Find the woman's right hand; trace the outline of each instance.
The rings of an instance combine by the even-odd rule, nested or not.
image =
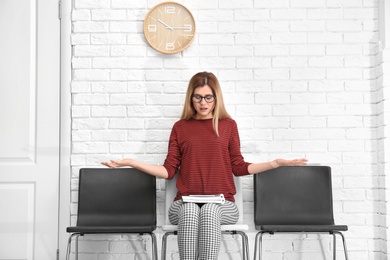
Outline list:
[[[105,162],[101,162],[101,164],[111,168],[115,168],[127,166],[128,167],[132,167],[137,169],[148,174],[166,179],[168,178],[168,173],[165,167],[161,165],[153,165],[140,162],[130,158],[124,158],[126,159],[116,160],[112,160]]]
[[[134,160],[127,158],[119,160],[111,160],[107,162],[101,162],[101,164],[111,168],[115,168],[127,166],[132,166],[131,162]]]

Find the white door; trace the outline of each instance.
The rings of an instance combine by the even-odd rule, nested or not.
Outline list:
[[[60,23],[58,17],[58,5],[56,0],[0,0],[0,165],[0,260],[55,260],[58,243],[58,211],[59,177],[59,119]]]

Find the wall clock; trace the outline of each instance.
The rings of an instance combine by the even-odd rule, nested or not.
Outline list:
[[[173,54],[181,52],[190,46],[195,36],[196,26],[195,19],[189,10],[182,4],[174,2],[162,2],[151,8],[150,10],[146,15],[144,21],[144,35],[149,45],[158,52],[165,54]]]

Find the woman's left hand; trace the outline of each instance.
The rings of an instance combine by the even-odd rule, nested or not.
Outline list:
[[[273,161],[279,166],[305,166],[308,160],[305,158],[302,158],[298,159],[289,160],[283,159],[277,159]]]

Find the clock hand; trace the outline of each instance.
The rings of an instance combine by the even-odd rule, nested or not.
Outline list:
[[[175,30],[173,28],[162,21],[163,20],[158,19],[159,22],[166,26],[166,28],[170,29],[171,30]]]
[[[187,30],[190,28],[186,27],[177,27],[173,26],[170,28],[177,29],[187,29]]]
[[[174,29],[177,29],[186,31],[190,32],[194,29],[193,28],[191,24],[185,24],[181,26],[170,26]]]

